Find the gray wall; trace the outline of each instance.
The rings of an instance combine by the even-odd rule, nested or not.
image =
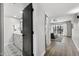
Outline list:
[[[75,45],[79,52],[79,19],[75,18],[74,18],[72,22],[73,26],[72,31],[72,39]]]

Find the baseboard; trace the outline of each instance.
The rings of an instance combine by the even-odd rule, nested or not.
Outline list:
[[[77,47],[78,52],[79,52],[79,48]]]
[[[42,56],[44,56],[46,52],[45,49],[41,55]]]
[[[73,36],[62,35],[65,37],[71,37]]]
[[[78,52],[79,52],[79,48],[78,47],[75,43],[73,39],[73,42]]]
[[[46,51],[50,46],[51,45],[51,41],[50,43],[47,48],[47,49],[44,50],[42,54],[40,55],[43,56],[44,56],[46,52]]]
[[[77,48],[77,49],[79,53],[79,49],[78,46],[74,43],[76,48]]]
[[[71,38],[73,36],[66,36]]]
[[[78,51],[79,53],[79,49],[78,46],[74,43]]]

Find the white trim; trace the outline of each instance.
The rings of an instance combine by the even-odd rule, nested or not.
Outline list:
[[[79,53],[79,47],[78,49],[77,43],[76,45],[73,39],[72,39],[76,48],[77,48],[77,49]]]
[[[44,56],[45,52],[46,53],[45,49],[41,55],[42,56]]]
[[[78,46],[74,43],[78,51],[79,53],[79,49]]]
[[[79,49],[78,46],[74,43],[78,51],[79,53]]]

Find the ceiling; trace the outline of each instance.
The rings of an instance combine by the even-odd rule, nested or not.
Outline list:
[[[60,16],[68,15],[71,14],[74,11],[74,9],[78,8],[78,10],[77,11],[79,11],[79,3],[40,3],[40,6],[44,9],[45,12],[49,17],[52,18],[52,17],[59,17]],[[17,17],[17,18],[21,18],[22,17],[22,11],[29,3],[4,3],[4,14],[5,16],[9,16],[9,17]],[[73,10],[73,11],[72,10]],[[71,11],[72,11],[72,12]],[[71,12],[71,13],[70,12]]]
[[[69,15],[69,14],[73,14],[73,11],[74,11],[74,14],[75,12],[79,12],[79,3],[41,3],[41,5],[44,9],[46,14],[48,15],[49,17],[59,17],[59,16]],[[78,8],[78,10],[76,11],[74,9]],[[72,11],[73,10],[73,11]],[[71,11],[72,11],[72,12]],[[71,13],[70,13],[71,12]]]

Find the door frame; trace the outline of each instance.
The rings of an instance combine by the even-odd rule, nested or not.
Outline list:
[[[47,38],[46,37],[47,33],[46,32],[47,28],[46,27],[47,23],[47,19],[46,18],[48,17],[45,13],[45,50],[47,50]]]

